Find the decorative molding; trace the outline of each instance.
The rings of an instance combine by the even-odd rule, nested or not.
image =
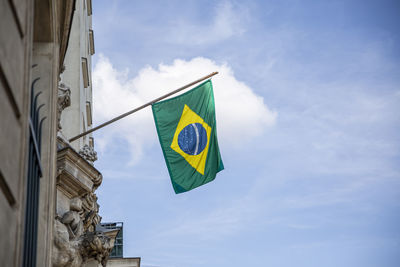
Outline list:
[[[85,144],[81,150],[80,149],[79,154],[91,164],[93,164],[93,162],[97,160],[97,152],[95,152],[93,147],[86,144]]]
[[[100,172],[90,164],[90,163],[74,150],[68,146],[58,151],[57,160],[57,167],[58,171],[57,176],[57,188],[64,192],[69,198],[73,198],[78,196],[82,196],[95,190],[101,184],[102,180],[102,176]]]
[[[114,245],[115,239],[118,231],[109,231],[102,229],[95,229],[100,224],[99,207],[95,191],[100,185],[102,181],[102,174],[84,158],[59,137],[59,142],[60,148],[57,155],[57,194],[63,197],[57,198],[57,205],[62,205],[67,208],[55,217],[55,225],[53,253],[52,257],[53,267],[67,266],[72,267],[85,266],[96,260],[101,266],[106,266],[109,255]]]
[[[75,198],[70,200],[70,211],[64,213],[61,219],[59,220],[65,225],[66,225],[69,235],[69,240],[76,240],[83,234],[84,230],[82,218],[82,200],[79,198]]]
[[[100,222],[102,218],[98,215],[99,210],[99,206],[97,202],[97,196],[93,192],[89,192],[91,193],[88,193],[82,197],[82,206],[84,222],[84,230],[92,232],[95,231],[96,227]]]
[[[71,92],[70,88],[63,83],[60,83],[58,87],[58,93],[57,110],[58,114],[57,115],[58,122],[57,126],[57,130],[60,131],[62,127],[61,126],[60,119],[61,121],[61,114],[63,110],[67,107],[71,105]]]
[[[95,259],[105,267],[107,263],[108,258],[114,245],[114,239],[111,238],[105,235],[103,232],[96,231],[94,232],[88,232],[83,235],[81,245],[81,254],[84,262],[91,258]]]

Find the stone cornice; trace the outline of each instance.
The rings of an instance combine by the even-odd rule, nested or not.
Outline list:
[[[69,197],[72,198],[83,195],[87,193],[92,192],[101,184],[102,180],[102,174],[73,149],[71,147],[67,146],[58,151],[57,156],[57,167],[58,171],[57,176],[57,187]]]

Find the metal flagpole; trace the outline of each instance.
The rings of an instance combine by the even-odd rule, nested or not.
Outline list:
[[[218,74],[218,72],[214,72],[210,74],[190,83],[175,90],[158,98],[151,101],[139,107],[125,113],[106,122],[100,125],[82,133],[70,139],[69,138],[69,142],[75,141],[81,137],[93,132],[108,125],[125,117],[142,109],[159,101],[170,96],[187,88],[193,85],[211,77],[217,74]]]

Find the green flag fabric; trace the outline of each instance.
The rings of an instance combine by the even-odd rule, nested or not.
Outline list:
[[[175,193],[180,193],[185,192],[207,183],[215,179],[217,173],[224,169],[218,145],[216,129],[215,109],[213,91],[211,80],[209,80],[183,94],[173,98],[158,102],[152,105],[153,114],[161,146]]]

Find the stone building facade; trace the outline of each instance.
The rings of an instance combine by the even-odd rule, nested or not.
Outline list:
[[[70,138],[92,127],[91,57],[94,53],[93,31],[91,26],[92,0],[0,0],[0,190],[0,261],[2,266],[106,266],[117,231],[106,231],[98,227],[101,220],[95,191],[101,184],[103,177],[93,164],[97,158],[94,148],[94,140],[90,135],[70,143]]]

